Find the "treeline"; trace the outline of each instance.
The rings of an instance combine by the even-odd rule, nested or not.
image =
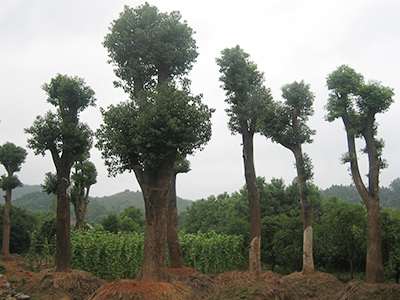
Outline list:
[[[340,196],[334,195],[329,196],[313,185],[309,185],[309,198],[312,206],[314,237],[314,260],[316,270],[331,273],[348,273],[352,279],[354,272],[365,273],[365,265],[367,234],[367,219],[365,206],[359,201],[353,204],[341,201]],[[261,255],[263,269],[272,270],[285,275],[302,269],[302,218],[299,200],[298,185],[296,179],[287,187],[282,179],[273,179],[269,184],[262,178],[257,178],[257,184],[260,196],[262,222]],[[244,237],[243,249],[247,249],[249,238],[249,228],[250,224],[247,192],[245,187],[229,196],[225,193],[194,202],[186,211],[180,214],[180,227],[183,232],[190,233],[213,231],[230,235],[239,235]],[[400,210],[382,208],[383,248],[383,258],[387,278],[393,278],[399,281],[400,269]],[[398,178],[390,186],[386,193],[393,196],[398,195]],[[328,192],[332,192],[336,187],[332,187]]]

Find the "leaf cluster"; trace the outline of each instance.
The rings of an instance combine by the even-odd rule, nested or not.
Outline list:
[[[101,109],[104,123],[96,133],[98,140],[96,147],[101,150],[110,174],[115,175],[126,170],[132,171],[135,167],[140,169],[151,168],[157,168],[169,154],[177,152],[182,155],[192,154],[197,149],[201,150],[211,137],[211,115],[214,110],[201,102],[201,95],[193,96],[188,89],[178,89],[173,82],[156,87],[154,91],[145,91],[142,97],[123,102],[115,106],[111,105],[107,110]]]
[[[196,43],[192,36],[194,32],[187,24],[186,21],[181,22],[181,15],[179,11],[174,11],[169,14],[165,13],[160,13],[156,7],[150,5],[146,3],[136,8],[124,7],[124,11],[120,14],[119,19],[113,21],[110,28],[110,32],[105,36],[103,44],[107,49],[110,58],[109,62],[115,66],[115,73],[121,80],[115,83],[116,87],[121,87],[128,93],[132,93],[135,89],[135,83],[146,90],[152,90],[156,84],[156,76],[163,72],[166,77],[172,77],[184,75],[192,68],[192,64],[198,55]]]

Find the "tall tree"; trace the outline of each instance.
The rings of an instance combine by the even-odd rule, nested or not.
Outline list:
[[[342,118],[347,136],[348,152],[342,157],[343,163],[350,163],[350,169],[353,180],[358,192],[367,208],[368,224],[366,275],[367,282],[378,283],[385,281],[382,258],[382,238],[381,217],[379,204],[380,200],[379,189],[379,172],[386,166],[386,162],[381,158],[384,145],[384,141],[376,138],[378,125],[375,118],[376,114],[383,113],[388,110],[393,101],[392,97],[394,93],[392,88],[382,86],[380,82],[372,81],[366,84],[362,75],[346,65],[342,65],[327,76],[327,86],[330,93],[326,108],[328,113],[326,119],[331,122],[338,118]],[[368,157],[369,164],[368,181],[368,186],[365,185],[359,170],[357,155],[356,138],[363,138],[365,142],[365,147],[363,151]]]
[[[82,155],[75,163],[73,166],[73,172],[71,177],[73,184],[71,192],[71,201],[74,207],[76,222],[75,229],[80,229],[83,231],[85,220],[86,213],[88,208],[89,200],[90,187],[97,182],[97,172],[96,168],[94,164],[88,160],[88,155]]]
[[[316,133],[309,128],[306,122],[313,113],[312,107],[314,99],[314,95],[311,91],[309,85],[302,80],[301,82],[295,82],[282,86],[282,96],[285,100],[284,103],[278,102],[274,103],[269,112],[263,117],[262,134],[292,151],[295,158],[299,188],[299,192],[303,221],[303,273],[310,273],[314,272],[313,250],[313,237],[311,208],[308,198],[308,192],[307,183],[313,178],[312,165],[309,156],[302,151],[302,145],[305,143],[312,143],[311,136]]]
[[[210,119],[213,110],[201,103],[201,96],[194,96],[190,93],[189,84],[183,77],[192,67],[193,63],[198,55],[192,29],[185,22],[181,22],[181,14],[176,11],[169,13],[160,13],[157,8],[146,3],[134,9],[126,6],[118,19],[113,21],[110,33],[105,36],[104,45],[107,48],[111,63],[116,67],[115,73],[120,79],[115,85],[124,89],[130,96],[131,100],[114,106],[110,106],[107,111],[102,110],[104,123],[97,132],[98,142],[96,146],[101,150],[111,175],[127,170],[133,171],[141,187],[145,203],[146,219],[144,254],[142,266],[137,278],[139,280],[166,281],[166,222],[168,201],[167,196],[177,155],[192,154],[195,149],[201,149],[211,137],[211,126]],[[182,79],[178,88],[178,79]]]
[[[2,247],[1,254],[4,256],[9,256],[10,252],[10,227],[11,223],[10,216],[11,201],[12,195],[12,190],[19,186],[23,186],[18,177],[13,174],[21,170],[21,164],[25,161],[27,154],[26,150],[24,148],[16,146],[15,144],[8,142],[1,146],[0,147],[0,162],[5,168],[8,176],[2,175],[0,181],[0,187],[6,192],[5,199],[4,211],[3,226],[3,232]]]
[[[42,154],[44,156],[48,149],[50,152],[56,169],[57,177],[57,229],[56,246],[55,271],[60,272],[71,272],[71,266],[70,215],[70,171],[72,166],[78,157],[90,149],[92,142],[93,133],[88,126],[79,120],[79,114],[89,106],[95,106],[94,90],[85,85],[84,79],[58,74],[56,77],[51,79],[50,83],[45,83],[41,88],[46,92],[48,97],[47,101],[56,107],[56,113],[49,111],[44,116],[37,116],[32,126],[24,130],[33,137],[28,139],[28,147],[34,150],[36,155]]]
[[[259,195],[256,183],[256,176],[254,164],[254,151],[253,138],[255,133],[259,131],[259,119],[264,114],[272,98],[270,91],[263,86],[263,73],[257,70],[257,65],[249,59],[249,54],[245,53],[238,45],[237,47],[224,49],[221,53],[221,58],[217,58],[216,61],[220,68],[222,87],[226,92],[227,99],[225,101],[231,106],[226,111],[230,118],[228,126],[233,134],[241,134],[243,145],[243,154],[245,177],[248,193],[250,212],[250,231],[249,262],[251,279],[256,281],[261,280],[261,260],[260,256],[261,222],[261,217]]]
[[[183,156],[179,156],[175,164],[172,175],[171,180],[170,187],[168,193],[167,229],[167,241],[169,253],[170,263],[170,268],[179,268],[183,267],[183,260],[181,246],[179,241],[178,232],[178,218],[177,207],[176,184],[176,178],[179,173],[186,173],[190,171],[190,162]]]

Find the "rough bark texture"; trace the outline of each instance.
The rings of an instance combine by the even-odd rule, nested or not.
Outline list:
[[[155,170],[141,170],[135,169],[135,174],[141,187],[145,204],[146,216],[146,223],[144,249],[142,266],[136,280],[148,280],[156,282],[167,282],[166,247],[166,216],[168,205],[168,191],[170,187],[170,183],[175,159],[174,155],[165,160],[164,164]]]
[[[304,173],[304,167],[302,164],[303,156],[301,147],[298,145],[292,149],[295,156],[296,162],[297,173],[299,188],[299,193],[301,206],[303,225],[303,273],[311,273],[315,272],[314,266],[313,255],[313,241],[312,218],[311,207],[308,199],[305,174]]]
[[[70,228],[70,206],[69,183],[69,174],[70,168],[58,168],[57,173],[57,183],[58,187],[57,204],[57,226],[56,245],[55,268],[55,272],[71,272],[71,251]]]
[[[169,254],[170,264],[170,268],[183,268],[183,259],[181,247],[178,234],[178,216],[177,212],[176,191],[176,179],[177,173],[173,172],[171,179],[170,187],[168,193],[168,200],[167,223],[167,241]]]
[[[381,215],[379,205],[380,200],[379,191],[379,168],[380,158],[376,156],[377,151],[375,141],[373,134],[373,118],[367,118],[367,122],[366,129],[363,133],[367,146],[367,150],[369,162],[369,172],[368,176],[369,182],[369,188],[367,189],[364,184],[359,171],[355,141],[355,137],[352,130],[348,117],[344,115],[343,120],[346,129],[351,171],[354,183],[367,209],[368,223],[366,269],[366,281],[369,283],[381,283],[385,282],[385,277],[383,271],[382,246],[382,242]]]
[[[6,189],[5,201],[4,208],[3,231],[2,248],[1,254],[4,256],[9,256],[10,254],[9,250],[10,248],[10,227],[11,223],[10,218],[11,198],[12,193],[11,189]]]
[[[256,176],[254,164],[253,133],[248,132],[244,124],[242,126],[243,154],[245,174],[245,178],[248,192],[250,215],[250,229],[249,260],[250,281],[261,281],[261,258],[260,254],[261,234],[261,213],[259,195],[256,183]]]

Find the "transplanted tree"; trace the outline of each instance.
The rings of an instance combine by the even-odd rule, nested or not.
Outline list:
[[[250,234],[249,257],[249,268],[251,280],[256,281],[261,280],[261,260],[260,256],[261,222],[261,217],[259,195],[256,183],[256,176],[254,164],[254,151],[253,138],[255,133],[259,131],[259,120],[266,112],[268,106],[272,99],[270,91],[263,86],[263,73],[257,70],[257,65],[249,59],[249,54],[245,53],[239,46],[230,49],[226,48],[221,53],[221,58],[217,58],[216,61],[220,68],[222,75],[219,80],[223,83],[222,87],[226,92],[227,97],[226,101],[230,106],[227,113],[230,118],[228,125],[233,134],[241,134],[243,143],[243,154],[245,177],[248,193],[250,213]]]
[[[42,154],[44,156],[47,150],[50,151],[56,169],[57,177],[57,229],[56,246],[55,271],[60,272],[67,272],[71,271],[71,252],[70,229],[70,171],[72,166],[79,156],[86,152],[91,147],[93,134],[88,125],[79,121],[79,114],[89,106],[95,106],[94,91],[86,85],[83,79],[76,77],[72,77],[58,74],[55,78],[51,79],[50,83],[41,86],[48,96],[47,101],[56,107],[56,113],[49,111],[44,116],[37,116],[32,126],[24,130],[33,137],[28,139],[28,147],[34,150],[36,155]]]
[[[183,267],[183,259],[181,247],[179,240],[178,231],[178,218],[177,207],[176,184],[176,180],[177,174],[182,173],[186,173],[190,171],[190,162],[183,156],[179,156],[175,164],[172,175],[171,180],[170,187],[168,193],[168,200],[167,223],[167,241],[169,253],[170,265],[171,268],[179,268]]]
[[[115,73],[121,80],[114,85],[122,87],[129,94],[131,99],[115,106],[111,105],[107,110],[101,109],[104,123],[96,134],[98,141],[96,145],[101,151],[111,176],[126,171],[133,171],[141,187],[145,204],[146,225],[143,262],[137,280],[167,281],[166,264],[166,224],[169,188],[177,155],[188,155],[203,147],[211,138],[211,115],[213,110],[201,103],[201,96],[191,95],[188,80],[182,80],[179,89],[177,81],[192,68],[192,64],[197,56],[195,41],[192,36],[193,31],[186,23],[180,21],[181,17],[180,12],[160,13],[157,8],[146,3],[134,9],[126,6],[118,19],[113,22],[109,34],[105,36],[104,45],[108,51],[111,63],[116,66]]]
[[[367,255],[366,264],[366,281],[372,283],[379,283],[385,281],[382,258],[382,238],[381,217],[379,204],[380,200],[379,189],[379,172],[387,166],[381,156],[384,145],[383,141],[376,138],[377,132],[376,114],[386,112],[392,103],[394,93],[392,88],[382,86],[380,82],[372,81],[366,84],[362,75],[346,65],[342,65],[327,76],[327,88],[331,91],[326,108],[328,112],[326,119],[331,122],[338,118],[342,118],[347,136],[348,152],[342,157],[343,163],[350,163],[350,170],[355,185],[367,209],[368,221]],[[365,185],[359,170],[357,155],[356,138],[363,138],[365,142],[365,147],[363,151],[368,157],[369,164],[368,181],[368,186]]]
[[[71,194],[71,201],[74,207],[76,222],[75,229],[81,229],[83,232],[85,221],[86,213],[88,209],[89,199],[90,187],[97,182],[97,172],[96,168],[94,164],[88,160],[88,153],[83,155],[77,160],[73,166],[73,172],[71,176],[73,183]]]
[[[278,102],[271,106],[270,112],[263,117],[262,134],[292,151],[294,155],[296,164],[299,192],[303,221],[303,273],[314,273],[312,217],[310,204],[308,198],[308,191],[307,184],[313,177],[311,160],[307,154],[303,153],[302,148],[303,143],[312,143],[311,136],[316,133],[306,125],[306,122],[313,113],[312,107],[314,99],[314,95],[310,90],[310,86],[303,81],[299,82],[295,82],[282,86],[282,96],[285,100],[284,103]]]
[[[3,234],[1,255],[6,256],[10,256],[10,226],[11,224],[10,215],[12,192],[16,187],[22,186],[22,184],[18,178],[14,173],[20,171],[22,162],[23,164],[27,155],[26,150],[21,147],[19,147],[12,143],[8,142],[1,146],[0,147],[0,162],[5,168],[8,176],[2,175],[0,181],[0,188],[6,192],[5,197],[4,211],[3,226]]]

